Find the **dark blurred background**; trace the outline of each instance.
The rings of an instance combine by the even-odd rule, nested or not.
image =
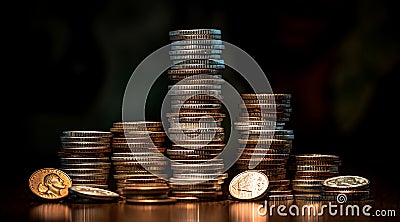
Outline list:
[[[178,29],[209,28],[221,29],[223,40],[238,46],[255,59],[267,75],[273,90],[277,93],[293,93],[293,111],[291,127],[295,134],[293,153],[320,153],[341,155],[343,163],[340,173],[361,175],[384,184],[394,185],[394,177],[398,174],[399,166],[397,151],[398,115],[396,105],[398,98],[397,88],[400,57],[398,20],[400,15],[396,6],[389,1],[368,0],[364,1],[346,0],[269,1],[261,3],[239,2],[241,4],[195,1],[133,1],[126,0],[110,1],[39,1],[35,0],[19,5],[18,10],[21,17],[14,21],[15,53],[18,63],[13,72],[8,74],[12,79],[13,90],[7,93],[12,96],[10,115],[5,116],[7,128],[4,159],[4,171],[8,182],[2,185],[13,187],[17,184],[27,187],[29,175],[38,168],[58,166],[59,135],[65,130],[109,130],[113,122],[121,120],[121,106],[125,87],[136,66],[148,55],[157,49],[169,43],[168,31]],[[150,109],[158,109],[158,104],[167,88],[166,78],[161,80],[157,90],[149,100]]]

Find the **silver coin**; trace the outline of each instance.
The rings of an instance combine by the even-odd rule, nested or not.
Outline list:
[[[172,85],[168,86],[168,89],[171,90],[221,90],[222,88],[222,86],[221,85],[217,85],[213,84],[213,85],[208,84],[196,85],[188,85],[178,84],[176,85]]]
[[[192,39],[190,40],[185,40],[175,41],[171,42],[172,47],[173,46],[178,45],[204,45],[202,44],[211,45],[209,44],[215,45],[219,45],[223,44],[223,42],[222,40],[212,39]]]
[[[177,86],[179,86],[176,84],[180,84],[184,83],[188,85],[221,85],[226,82],[225,81],[225,80],[218,78],[189,78],[191,79],[187,78],[180,82],[175,82],[174,85]]]
[[[87,157],[61,157],[59,158],[62,163],[71,163],[69,164],[76,163],[91,163],[102,162],[106,162],[106,163],[110,161],[110,158],[108,157],[91,157],[93,158]]]
[[[98,142],[109,143],[111,141],[110,137],[88,137],[90,136],[84,137],[75,137],[65,136],[61,136],[60,139],[61,142]]]
[[[95,188],[90,186],[78,186],[74,185],[69,188],[69,189],[75,193],[83,197],[92,199],[101,200],[114,200],[120,197],[120,195],[114,192],[107,190],[99,188]]]
[[[183,30],[179,30],[169,31],[169,36],[180,35],[191,35],[206,34],[221,35],[221,30],[215,29],[181,29]]]
[[[62,136],[73,137],[111,137],[113,136],[111,132],[103,131],[63,131],[62,134]]]
[[[223,64],[176,64],[178,65],[173,65],[169,68],[174,69],[225,69],[225,65]]]
[[[178,55],[199,55],[216,54],[222,54],[222,50],[208,49],[197,49],[195,50],[181,50],[169,51],[169,55],[171,56]]]
[[[98,148],[109,147],[110,145],[110,143],[108,142],[61,142],[61,147],[64,148],[74,148],[89,147],[94,147],[92,148],[100,147]]]
[[[191,45],[171,45],[170,49],[173,50],[186,50],[203,49],[214,49],[221,50],[225,49],[224,45],[222,44],[204,44],[198,45],[200,44],[193,45],[193,44]]]
[[[265,94],[241,94],[241,97],[244,99],[277,99],[291,99],[291,94],[278,94],[269,93]]]
[[[221,35],[211,34],[196,34],[192,35],[176,35],[170,36],[170,40],[172,41],[187,40],[195,40],[212,39],[220,39],[222,38]]]
[[[222,57],[221,54],[180,54],[178,53],[174,55],[170,55],[170,60],[172,60],[173,64],[177,64],[188,63],[196,64],[198,61],[196,63],[196,60],[219,60],[218,62],[216,63],[223,64],[224,64],[223,60],[220,60],[221,58]],[[196,51],[215,50],[213,49],[198,49],[194,50],[181,50],[171,51],[171,52],[190,51]],[[195,61],[190,61],[190,60],[194,60]]]
[[[324,186],[332,188],[343,189],[351,189],[369,186],[370,182],[369,180],[363,177],[350,175],[342,175],[344,176],[339,176],[330,178],[325,180],[323,183]]]

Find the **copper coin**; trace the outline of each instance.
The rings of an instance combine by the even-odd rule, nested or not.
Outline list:
[[[52,168],[44,168],[36,171],[30,176],[29,181],[29,186],[32,192],[36,195],[42,198],[47,199],[58,199],[66,197],[68,194],[68,188],[70,188],[72,184],[71,178],[64,172],[58,169]]]

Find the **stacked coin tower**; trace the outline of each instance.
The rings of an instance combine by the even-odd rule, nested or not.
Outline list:
[[[223,174],[223,160],[215,157],[225,148],[224,137],[224,130],[222,122],[225,115],[221,111],[222,107],[221,102],[222,97],[221,86],[224,82],[219,71],[225,68],[223,60],[220,60],[224,46],[221,40],[221,31],[214,29],[195,29],[191,30],[178,30],[169,32],[171,42],[170,58],[173,64],[168,71],[168,77],[170,81],[168,97],[171,103],[171,112],[166,114],[170,125],[168,131],[172,146],[167,150],[167,154],[171,161],[171,176],[170,180],[171,194],[177,199],[204,200],[217,199],[222,197],[221,187],[227,174]]]
[[[292,188],[295,193],[295,199],[306,198],[316,198],[320,197],[322,190],[322,184],[325,179],[339,175],[339,167],[341,163],[340,157],[336,155],[322,154],[300,154],[291,156],[290,161],[289,168],[291,176],[291,184]]]
[[[112,149],[112,170],[115,188],[117,193],[125,197],[127,203],[145,203],[149,202],[153,203],[164,202],[168,202],[173,201],[168,197],[169,193],[169,188],[167,182],[167,175],[165,175],[165,171],[167,163],[163,157],[166,149],[165,146],[166,135],[162,127],[162,122],[142,121],[134,121],[130,122],[114,122],[110,131],[114,134],[111,145]]]
[[[72,180],[73,185],[81,185],[100,188],[108,188],[110,167],[111,167],[110,156],[111,151],[110,144],[112,133],[104,131],[63,131],[60,137],[61,143],[61,148],[58,154],[60,160],[61,168]]]
[[[294,138],[293,131],[286,129],[290,119],[291,107],[291,94],[274,94],[241,94],[244,104],[240,104],[241,111],[239,121],[235,123],[235,128],[240,132],[242,137],[239,140],[241,154],[236,163],[236,169],[240,172],[252,169],[259,171],[267,175],[269,180],[269,189],[266,197],[269,199],[293,199],[292,192],[289,187],[290,181],[287,176],[287,164],[292,147],[292,142]]]

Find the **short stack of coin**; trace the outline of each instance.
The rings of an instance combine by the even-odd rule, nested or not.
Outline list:
[[[289,168],[291,176],[291,184],[292,188],[295,193],[295,198],[315,198],[320,196],[322,191],[322,184],[325,179],[339,175],[339,167],[341,163],[340,157],[336,155],[324,154],[300,154],[291,156],[290,161]]]
[[[292,192],[289,185],[290,181],[287,176],[287,164],[292,147],[292,143],[294,138],[293,130],[286,129],[287,124],[290,120],[291,106],[291,94],[270,94],[241,94],[244,104],[240,104],[241,111],[239,121],[235,122],[235,127],[241,134],[241,139],[239,139],[240,147],[238,151],[242,153],[236,163],[236,169],[241,172],[251,169],[255,169],[267,175],[269,179],[269,190],[266,198],[273,200],[293,199]]]
[[[58,153],[59,159],[60,159],[61,169],[69,175],[74,185],[80,185],[107,189],[109,184],[109,174],[111,165],[110,158],[111,149],[110,147],[110,143],[112,136],[112,132],[102,131],[63,131],[60,137],[61,143],[61,149]]]
[[[323,181],[322,186],[322,194],[323,200],[337,200],[340,204],[348,201],[363,201],[371,199],[370,186],[370,181],[363,177],[351,175],[342,175],[340,176],[332,177],[327,179]]]
[[[170,125],[168,131],[169,137],[173,143],[171,148],[167,149],[167,154],[171,161],[171,168],[172,174],[170,180],[171,193],[177,200],[207,200],[220,198],[222,194],[221,187],[227,175],[222,172],[224,167],[222,159],[214,159],[224,148],[224,130],[222,122],[226,115],[221,112],[222,106],[221,101],[222,97],[221,86],[224,82],[219,71],[225,68],[221,55],[224,48],[221,38],[221,31],[216,29],[193,29],[189,30],[178,30],[169,32],[171,42],[170,58],[173,64],[168,71],[168,77],[170,81],[168,96],[171,103],[171,112],[166,114]]]
[[[168,163],[164,160],[166,133],[163,131],[162,122],[146,121],[133,121],[131,122],[114,122],[113,126],[110,130],[113,134],[113,139],[111,144],[112,148],[112,157],[111,155],[112,165],[113,179],[115,183],[115,191],[122,196],[125,197],[127,202],[132,203],[147,203],[145,202],[160,203],[172,201],[168,197],[169,189],[167,185],[167,175],[165,175],[165,170]]]

